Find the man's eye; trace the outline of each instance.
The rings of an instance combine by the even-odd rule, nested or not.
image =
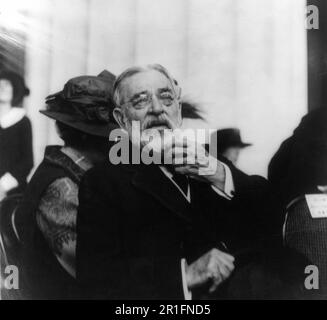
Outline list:
[[[169,98],[173,99],[173,98],[172,94],[168,92],[163,92],[165,93],[161,93],[160,97],[161,95],[161,98]]]
[[[172,103],[174,99],[174,97],[169,93],[162,93],[160,96],[160,98],[163,102],[165,105],[169,105],[172,104]]]
[[[148,97],[146,95],[142,95],[133,101],[133,105],[137,106],[141,106],[147,103],[148,101]]]

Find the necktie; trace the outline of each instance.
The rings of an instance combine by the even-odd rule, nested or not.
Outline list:
[[[175,173],[174,173],[172,177],[172,179],[180,188],[187,197],[188,190],[188,186],[189,184],[187,176],[181,174]]]

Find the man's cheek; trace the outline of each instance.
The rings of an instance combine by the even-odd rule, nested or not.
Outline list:
[[[174,123],[178,123],[180,121],[181,117],[181,111],[179,109],[175,109],[174,107],[174,111],[172,108],[167,114],[170,120],[174,122]]]
[[[143,122],[146,115],[146,114],[143,113],[145,112],[142,112],[134,110],[128,110],[126,114],[126,117],[132,121],[139,121]]]

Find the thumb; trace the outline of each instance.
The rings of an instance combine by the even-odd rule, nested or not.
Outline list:
[[[317,186],[318,190],[322,192],[323,193],[327,194],[327,186],[318,186],[318,188]]]

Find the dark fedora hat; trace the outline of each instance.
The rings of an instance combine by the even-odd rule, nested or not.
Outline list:
[[[0,79],[5,79],[11,82],[13,89],[13,94],[12,105],[15,106],[19,105],[22,101],[24,97],[29,95],[30,91],[26,86],[23,77],[18,74],[18,73],[8,70],[1,70],[0,73]]]
[[[236,128],[228,128],[224,129],[218,130],[217,131],[212,134],[212,135],[216,135],[217,139],[218,154],[224,152],[227,148],[232,147],[236,147],[243,148],[253,145],[250,143],[246,143],[242,141],[240,133],[240,130]]]
[[[40,110],[41,113],[51,118],[63,123],[80,131],[97,136],[108,137],[111,130],[119,127],[114,121],[112,117],[112,111],[114,107],[114,103],[112,97],[112,90],[115,79],[115,75],[105,70],[97,76],[81,76],[70,79],[65,85],[62,91],[56,93],[51,95],[46,98],[46,110]]]

